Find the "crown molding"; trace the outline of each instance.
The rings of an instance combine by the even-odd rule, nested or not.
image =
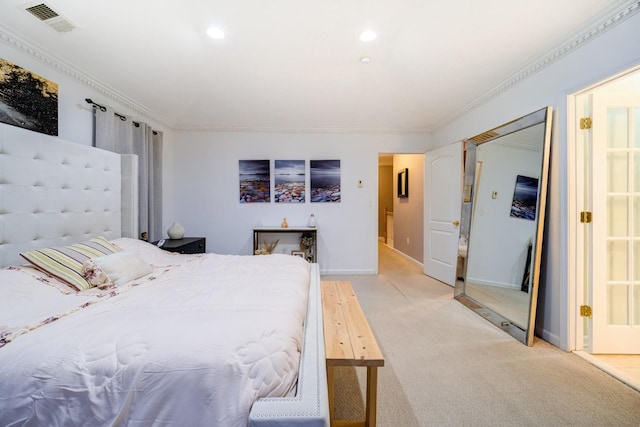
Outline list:
[[[571,37],[555,48],[505,79],[451,115],[439,122],[432,128],[432,132],[443,127],[506,91],[523,80],[539,72],[608,30],[639,12],[640,12],[640,0],[627,0],[619,4],[615,4],[597,16]]]
[[[0,41],[32,57],[40,62],[57,71],[70,77],[100,94],[137,113],[144,117],[155,121],[170,128],[166,121],[145,107],[109,86],[101,82],[97,79],[81,71],[72,65],[48,52],[42,47],[26,41],[0,24]]]
[[[371,128],[329,127],[307,128],[281,127],[255,126],[224,126],[205,128],[183,127],[175,127],[173,130],[177,131],[195,133],[258,133],[281,133],[285,134],[292,133],[297,134],[314,133],[343,134],[387,134],[426,135],[430,133],[428,129],[419,128],[415,129],[411,128]]]
[[[443,127],[506,91],[521,81],[539,72],[596,37],[632,16],[640,11],[640,0],[626,0],[607,9],[587,24],[574,36],[496,85],[454,113],[444,118],[431,129],[369,129],[330,127],[322,128],[283,128],[252,126],[229,126],[206,128],[191,128],[173,125],[147,108],[111,87],[52,54],[46,53],[46,49],[26,41],[0,24],[0,41],[21,51],[59,72],[68,76],[121,105],[172,130],[194,132],[223,132],[290,133],[342,133],[365,134],[428,134]]]

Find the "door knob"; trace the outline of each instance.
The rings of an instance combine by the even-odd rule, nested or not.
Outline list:
[[[456,220],[455,220],[451,223],[456,227],[458,227],[460,225],[460,221]]]

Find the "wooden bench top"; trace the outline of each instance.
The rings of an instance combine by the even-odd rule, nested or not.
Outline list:
[[[350,282],[346,281],[321,281],[325,348],[327,365],[340,366],[384,366],[384,358],[371,329],[357,299]]]

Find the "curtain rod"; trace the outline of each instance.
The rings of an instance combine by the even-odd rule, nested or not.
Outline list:
[[[102,112],[106,112],[107,108],[106,107],[101,105],[94,102],[90,98],[86,98],[85,101],[90,104],[92,104],[94,108],[99,108]],[[114,115],[115,115],[123,121],[127,121],[127,117],[118,113],[114,111]],[[132,124],[136,127],[140,127],[140,123],[132,120]],[[156,131],[152,131],[154,135],[158,135]]]
[[[101,111],[106,112],[106,107],[96,103],[91,100],[93,99],[87,98],[86,97],[85,101],[90,104],[92,104],[94,108],[99,108]]]

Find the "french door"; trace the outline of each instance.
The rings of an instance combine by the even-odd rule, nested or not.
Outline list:
[[[590,200],[593,222],[584,226],[592,228],[585,239],[587,255],[585,264],[585,276],[588,280],[588,294],[592,315],[588,322],[588,345],[591,353],[640,354],[640,96],[627,93],[614,94],[597,92],[592,95],[592,129],[585,141],[591,146],[586,149],[586,170],[591,176],[586,188],[585,200]]]

